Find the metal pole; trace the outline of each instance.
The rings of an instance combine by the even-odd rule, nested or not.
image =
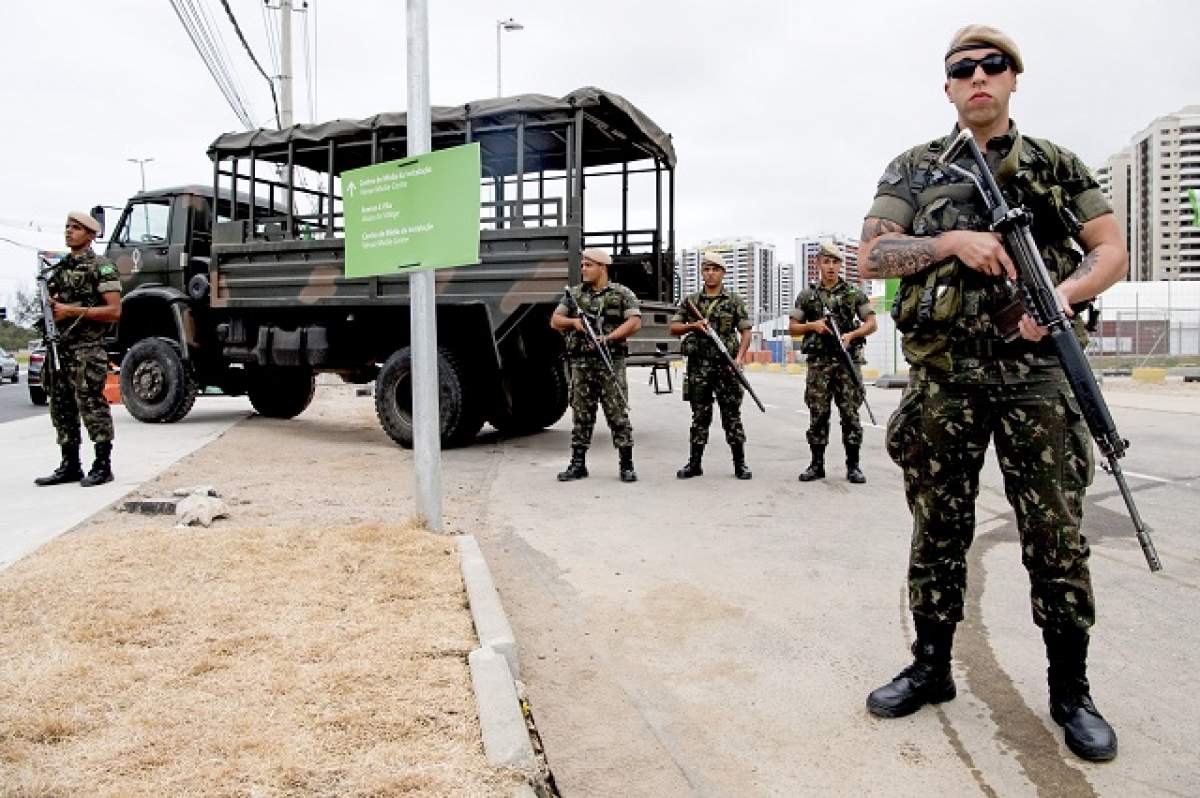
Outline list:
[[[417,509],[431,531],[442,531],[439,381],[437,363],[437,337],[434,275],[432,271],[416,271],[409,276],[411,346],[413,370],[412,391]],[[407,0],[407,152],[410,157],[430,152],[431,147],[431,115],[429,93],[428,23],[427,0]]]
[[[280,68],[281,72],[279,76],[280,86],[280,125],[282,129],[293,125],[293,86],[292,63],[292,39],[291,30],[292,0],[280,0]]]
[[[502,94],[502,84],[501,80],[502,68],[502,60],[501,56],[502,38],[501,38],[503,22],[498,20],[496,23],[496,79],[497,83],[496,96],[501,98]]]

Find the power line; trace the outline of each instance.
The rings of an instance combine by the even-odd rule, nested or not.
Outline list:
[[[252,62],[269,85],[275,110],[277,128],[280,124],[279,117],[278,100],[273,81],[271,79],[263,69],[250,47],[245,38],[230,6],[228,0],[220,0],[236,33]]]
[[[228,67],[217,50],[203,18],[191,0],[171,0],[172,7],[201,58],[226,100],[237,117],[247,128],[252,127],[249,112],[229,73]]]

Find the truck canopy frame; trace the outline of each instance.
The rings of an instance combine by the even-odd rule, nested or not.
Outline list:
[[[645,299],[671,298],[675,245],[674,234],[675,154],[670,135],[622,96],[587,86],[559,98],[535,94],[480,100],[453,107],[432,108],[432,146],[434,150],[475,142],[481,146],[482,182],[491,189],[492,199],[482,202],[481,245],[500,232],[542,227],[577,226],[582,247],[605,248],[618,260],[638,261],[637,290]],[[231,243],[268,239],[339,238],[344,232],[339,179],[344,171],[407,157],[407,113],[389,112],[366,118],[223,134],[207,150],[214,165],[214,194],[250,193],[250,211]],[[621,177],[620,229],[588,231],[584,225],[584,191],[589,180],[605,176]],[[632,229],[629,222],[629,175],[653,174],[655,218],[654,227]],[[323,176],[320,187],[307,186],[297,169],[305,169]],[[255,219],[256,207],[283,205],[285,213]],[[546,183],[564,181],[562,196],[547,196]],[[313,206],[313,213],[299,213],[296,200],[305,196]],[[572,253],[572,275],[578,275],[578,253]]]

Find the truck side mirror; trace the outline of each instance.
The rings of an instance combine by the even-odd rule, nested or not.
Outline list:
[[[104,207],[100,205],[96,205],[91,208],[90,214],[99,222],[101,230],[97,237],[98,238],[103,238],[106,226],[105,221],[105,211]]]

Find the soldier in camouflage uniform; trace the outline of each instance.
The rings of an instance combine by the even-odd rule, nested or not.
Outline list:
[[[50,413],[62,455],[61,463],[52,474],[34,480],[39,487],[78,481],[86,488],[112,481],[111,459],[113,426],[109,405],[103,394],[108,365],[108,356],[104,341],[112,332],[121,312],[120,296],[121,286],[116,268],[111,262],[95,253],[90,246],[102,228],[95,218],[81,212],[71,212],[66,220],[65,239],[71,253],[56,265],[48,284],[51,308],[60,337],[57,347],[59,363],[55,374],[47,367],[42,373],[50,400]],[[80,460],[81,418],[94,445],[96,458],[87,476],[83,474]]]
[[[677,478],[684,479],[702,475],[702,459],[712,419],[714,398],[719,407],[726,440],[731,450],[735,477],[744,480],[752,479],[752,473],[745,463],[744,445],[746,437],[741,418],[742,386],[730,371],[725,357],[702,330],[710,326],[722,339],[727,349],[739,365],[749,346],[751,325],[744,300],[737,294],[724,288],[725,266],[720,254],[705,251],[701,264],[702,290],[684,298],[671,320],[670,333],[683,337],[681,349],[688,361],[684,381],[684,399],[691,403],[690,455],[686,464],[677,471]],[[703,315],[698,320],[689,302]]]
[[[609,253],[598,249],[585,249],[581,258],[582,284],[569,289],[581,311],[597,322],[597,334],[611,356],[621,390],[619,394],[611,375],[585,332],[582,319],[569,310],[565,300],[558,305],[551,318],[551,327],[565,334],[570,378],[571,404],[573,413],[572,454],[568,467],[557,475],[559,482],[587,478],[586,453],[591,441],[598,403],[602,406],[619,456],[619,475],[622,482],[634,482],[637,478],[632,459],[633,431],[621,394],[628,395],[624,364],[629,348],[625,340],[641,327],[640,310],[636,296],[630,289],[608,279]]]
[[[857,409],[864,399],[858,385],[837,356],[838,344],[825,320],[826,309],[832,313],[842,334],[841,342],[849,352],[861,379],[862,350],[866,337],[877,329],[875,314],[865,293],[860,289],[847,283],[840,274],[844,258],[839,248],[831,243],[822,243],[816,259],[820,275],[820,282],[812,284],[798,295],[789,325],[790,334],[804,336],[800,350],[807,355],[807,367],[805,401],[810,413],[810,425],[806,435],[812,455],[811,465],[798,477],[803,482],[824,478],[824,454],[828,441],[832,403],[836,402],[840,417],[848,481],[858,484],[866,482],[860,466],[860,451],[863,433]]]
[[[1044,330],[1023,313],[1004,277],[1015,278],[1015,269],[997,234],[988,231],[983,204],[969,181],[937,165],[951,135],[908,150],[886,167],[864,226],[859,266],[866,277],[902,279],[892,311],[911,367],[909,387],[888,424],[887,449],[904,473],[906,495],[914,521],[908,576],[909,600],[915,623],[914,663],[867,698],[868,709],[877,716],[898,717],[956,696],[949,663],[955,625],[962,620],[967,551],[974,532],[974,505],[986,449],[993,438],[1008,500],[1015,511],[1023,562],[1030,576],[1033,621],[1041,628],[1047,654],[1051,718],[1063,727],[1068,748],[1084,759],[1102,762],[1117,755],[1117,737],[1093,704],[1085,669],[1090,630],[1095,614],[1086,539],[1080,530],[1085,491],[1093,476],[1092,446],[1085,423]],[[1124,276],[1128,260],[1118,225],[1094,178],[1075,155],[1050,142],[1021,135],[1008,116],[1009,99],[1023,66],[1015,42],[994,28],[976,25],[957,31],[945,55],[946,94],[957,110],[959,128],[971,128],[1009,202],[1026,206],[1033,218],[1033,235],[1065,307],[1087,301]]]

